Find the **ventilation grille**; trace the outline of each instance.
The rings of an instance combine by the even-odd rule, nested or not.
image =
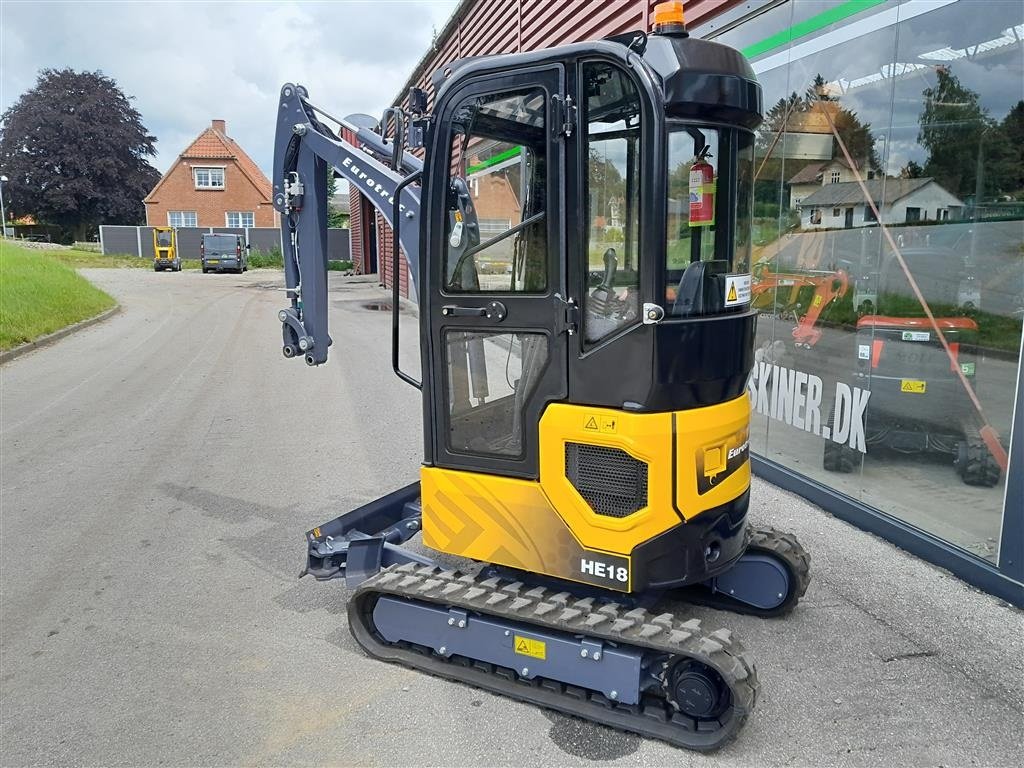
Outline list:
[[[647,506],[648,465],[619,449],[567,442],[565,452],[565,475],[596,514],[619,518],[625,517]]]

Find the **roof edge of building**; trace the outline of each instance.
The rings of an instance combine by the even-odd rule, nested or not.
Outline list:
[[[424,69],[432,57],[439,49],[443,41],[447,39],[453,27],[457,26],[468,13],[475,0],[460,0],[459,4],[427,50],[413,68],[410,75],[398,93],[391,101],[391,105],[401,105],[409,89],[415,85],[418,80],[422,69]]]
[[[265,203],[270,203],[272,196],[272,184],[260,168],[237,142],[226,134],[222,133],[211,125],[201,131],[175,159],[143,200],[144,205],[155,202],[154,196],[179,163],[185,160],[233,160],[236,166],[249,181]],[[228,155],[227,157],[217,156],[189,155],[190,150],[209,132],[220,141]],[[255,177],[247,166],[251,165],[260,177]],[[244,157],[248,162],[241,162]]]
[[[825,192],[833,192],[842,187],[844,191],[852,186],[859,186],[859,182],[855,181],[837,182],[823,185],[821,189],[801,200],[801,206],[817,206],[840,205],[852,203],[857,204],[864,204],[864,199],[855,201],[833,200]],[[932,183],[936,183],[934,177],[918,177],[920,178],[902,180],[898,178],[888,179],[892,181],[900,181],[921,182],[916,184],[909,184],[907,189],[893,198],[884,200],[873,200],[877,204],[891,205]],[[880,179],[874,179],[863,182],[867,185]],[[812,199],[821,192],[821,200]],[[884,184],[879,192],[886,190]]]

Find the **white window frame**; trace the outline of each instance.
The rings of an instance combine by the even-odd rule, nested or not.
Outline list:
[[[225,226],[229,228],[251,228],[255,227],[255,216],[253,211],[227,211],[225,214]],[[232,223],[232,216],[239,218],[239,223]],[[248,223],[245,222],[247,218]]]
[[[190,227],[194,228],[198,226],[197,211],[167,211],[168,226],[186,228]],[[173,218],[176,214],[180,220],[176,223]],[[191,223],[184,223],[187,216]]]
[[[192,172],[195,189],[200,190],[222,190],[225,188],[226,166],[192,166]],[[200,172],[209,172],[209,183],[201,185],[199,176]],[[220,185],[213,183],[213,172],[219,172],[220,176]]]
[[[831,183],[840,183],[841,176],[841,172],[837,170],[833,170],[830,175]]]

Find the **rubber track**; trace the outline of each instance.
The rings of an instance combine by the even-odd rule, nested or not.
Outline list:
[[[722,593],[714,593],[702,585],[690,587],[678,591],[679,595],[690,602],[704,606],[749,615],[764,617],[780,617],[790,612],[806,592],[810,579],[810,556],[793,535],[770,527],[758,528],[749,527],[750,536],[746,552],[769,555],[780,560],[789,572],[791,589],[783,602],[772,609],[762,609],[736,600]]]
[[[700,751],[716,750],[735,737],[753,710],[759,689],[753,661],[727,628],[705,634],[697,618],[680,623],[672,614],[653,615],[641,608],[628,609],[614,602],[591,598],[576,598],[570,594],[497,577],[484,578],[431,566],[406,564],[388,568],[359,586],[349,604],[349,625],[354,638],[370,655],[612,727],[667,741],[677,746]],[[430,604],[461,608],[473,613],[499,618],[527,629],[532,626],[645,649],[659,655],[694,658],[716,669],[732,689],[732,706],[716,721],[696,721],[677,712],[665,699],[647,692],[636,706],[617,703],[596,692],[544,678],[524,679],[513,670],[459,656],[445,657],[423,647],[406,643],[388,644],[373,629],[372,612],[378,596],[392,595]]]
[[[994,487],[998,482],[1001,474],[1001,470],[981,436],[980,431],[974,423],[964,423],[963,428],[966,445],[966,459],[964,466],[960,466],[959,456],[955,454],[954,465],[964,484],[972,486],[985,487]]]

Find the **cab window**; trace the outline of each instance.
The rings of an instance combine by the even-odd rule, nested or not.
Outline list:
[[[701,315],[734,310],[749,302],[754,161],[753,133],[673,121],[669,123],[668,148],[668,187],[666,219],[665,301],[668,314],[680,316]],[[720,181],[720,173],[727,178],[735,172],[735,186]]]
[[[669,181],[666,240],[667,244],[667,266],[670,275],[679,274],[691,263],[697,261],[710,261],[715,259],[716,224],[714,207],[715,185],[719,163],[719,133],[716,129],[676,124],[669,133],[668,150],[668,177]]]
[[[444,264],[444,292],[451,293],[515,292],[524,293],[545,293],[548,274],[545,167],[546,163],[546,96],[543,88],[470,96],[458,105],[453,118]]]
[[[640,101],[636,86],[625,71],[605,62],[584,62],[581,69],[584,136],[582,141],[585,193],[585,246],[583,250],[588,284],[584,296],[584,343],[597,342],[623,327],[636,323],[639,316],[639,257]]]

